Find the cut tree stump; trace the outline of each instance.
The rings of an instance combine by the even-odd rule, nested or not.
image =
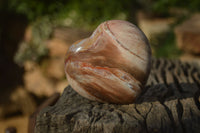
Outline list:
[[[146,90],[134,104],[123,105],[111,104],[105,104],[88,100],[77,94],[69,85],[64,91],[61,97],[54,106],[50,106],[42,110],[37,117],[35,129],[35,133],[108,133],[149,133],[154,132],[167,133],[171,133],[175,132],[180,133],[200,133],[200,69],[197,64],[193,63],[182,62],[178,60],[153,59],[151,73],[148,82],[146,86]]]

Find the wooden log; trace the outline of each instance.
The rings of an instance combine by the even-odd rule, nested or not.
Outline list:
[[[35,126],[37,114],[44,108],[48,106],[54,105],[56,103],[60,96],[60,93],[55,93],[51,96],[40,105],[32,115],[30,115],[28,125],[28,133],[34,133]]]
[[[167,133],[179,132],[188,133],[192,132],[196,133],[200,131],[200,70],[199,66],[193,63],[182,62],[178,60],[154,59],[152,62],[152,70],[146,87],[146,91],[139,97],[136,103],[125,105],[109,104],[105,104],[88,100],[77,94],[69,85],[64,91],[58,102],[54,106],[50,106],[42,110],[37,117],[35,129],[36,133],[87,133],[142,133],[148,133],[152,132]]]

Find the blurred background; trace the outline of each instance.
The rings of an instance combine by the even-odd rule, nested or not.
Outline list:
[[[62,93],[63,89],[68,85],[64,71],[64,57],[70,45],[77,40],[90,36],[93,30],[102,22],[107,20],[116,19],[127,20],[141,28],[146,35],[151,45],[153,56],[159,58],[180,59],[184,61],[194,61],[199,62],[200,58],[200,1],[198,0],[122,0],[36,0],[0,0],[0,95],[0,132],[4,132],[6,128],[12,126],[16,127],[18,132],[23,133],[27,133],[28,121],[29,117],[38,107],[43,101],[56,92]]]

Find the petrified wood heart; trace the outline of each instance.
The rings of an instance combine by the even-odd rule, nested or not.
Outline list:
[[[147,39],[143,32],[134,25],[128,22],[120,20],[111,20],[100,24],[90,37],[76,42],[70,47],[68,52],[66,56],[65,65],[65,70],[68,81],[72,88],[76,91],[81,95],[91,100],[109,103],[118,103],[122,104],[133,103],[135,100],[143,90],[143,88],[147,80],[151,67],[151,49]]]

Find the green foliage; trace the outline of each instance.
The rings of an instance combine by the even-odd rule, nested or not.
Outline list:
[[[134,11],[141,8],[148,13],[160,16],[164,16],[169,15],[169,8],[184,8],[190,11],[200,11],[200,0],[183,0],[185,1],[179,0],[134,0],[136,1],[128,0],[2,0],[0,3],[0,10],[5,10],[23,14],[31,21],[35,21],[39,17],[46,16],[51,17],[51,19],[58,19],[68,18],[66,23],[72,23],[72,25],[83,27],[81,26],[96,26],[101,22],[110,19],[130,19],[134,15]]]
[[[200,1],[198,0],[143,0],[139,1],[140,5],[142,5],[142,6],[146,11],[147,12],[154,15],[161,16],[166,16],[170,15],[169,9],[170,10],[172,8],[180,8],[185,9],[192,12],[200,11]],[[172,13],[171,15],[173,15]]]
[[[23,42],[21,43],[19,48],[16,54],[14,59],[17,64],[23,64],[26,60],[30,60],[39,61],[42,57],[46,56],[48,52],[47,48],[45,44],[45,40],[47,40],[52,32],[52,24],[48,17],[43,17],[43,18],[36,21],[32,24],[32,37],[30,42]]]
[[[181,51],[177,48],[176,44],[176,40],[174,32],[171,29],[171,31],[160,34],[158,34],[156,38],[150,41],[150,42],[152,46],[153,51],[154,49],[154,55],[157,57],[174,58],[179,57],[181,55]]]
[[[57,11],[60,10],[61,7],[60,2],[56,2],[55,0],[23,0],[4,0],[4,9],[5,7],[7,11],[15,12],[20,14],[24,14],[30,21],[34,21],[35,19],[39,17],[49,15],[47,14],[52,14],[52,13]]]
[[[100,0],[96,1],[92,0],[86,0],[83,2],[80,0],[74,0],[69,2],[69,6],[65,6],[67,7],[65,9],[68,11],[64,11],[63,14],[61,13],[64,17],[63,18],[68,18],[69,22],[71,19],[72,25],[73,26],[77,26],[79,27],[86,26],[86,28],[90,27],[94,27],[93,28],[103,21],[111,19],[115,19],[120,18],[120,14],[122,14],[124,15],[121,15],[121,19],[126,19],[126,16],[127,12],[123,6],[124,6],[125,2],[124,3],[119,1],[120,2],[116,2],[113,0],[105,1],[107,0]],[[61,18],[63,17],[59,17]]]
[[[5,10],[23,14],[31,21],[35,21],[36,19],[44,16],[48,16],[49,18],[53,20],[57,20],[66,19],[66,23],[71,26],[76,26],[81,27],[86,26],[86,28],[89,27],[93,27],[99,24],[100,22],[111,19],[126,19],[129,14],[130,10],[135,10],[130,6],[134,5],[136,8],[138,3],[130,0],[119,1],[113,0],[3,0],[3,5],[5,6],[0,7],[0,10]]]

